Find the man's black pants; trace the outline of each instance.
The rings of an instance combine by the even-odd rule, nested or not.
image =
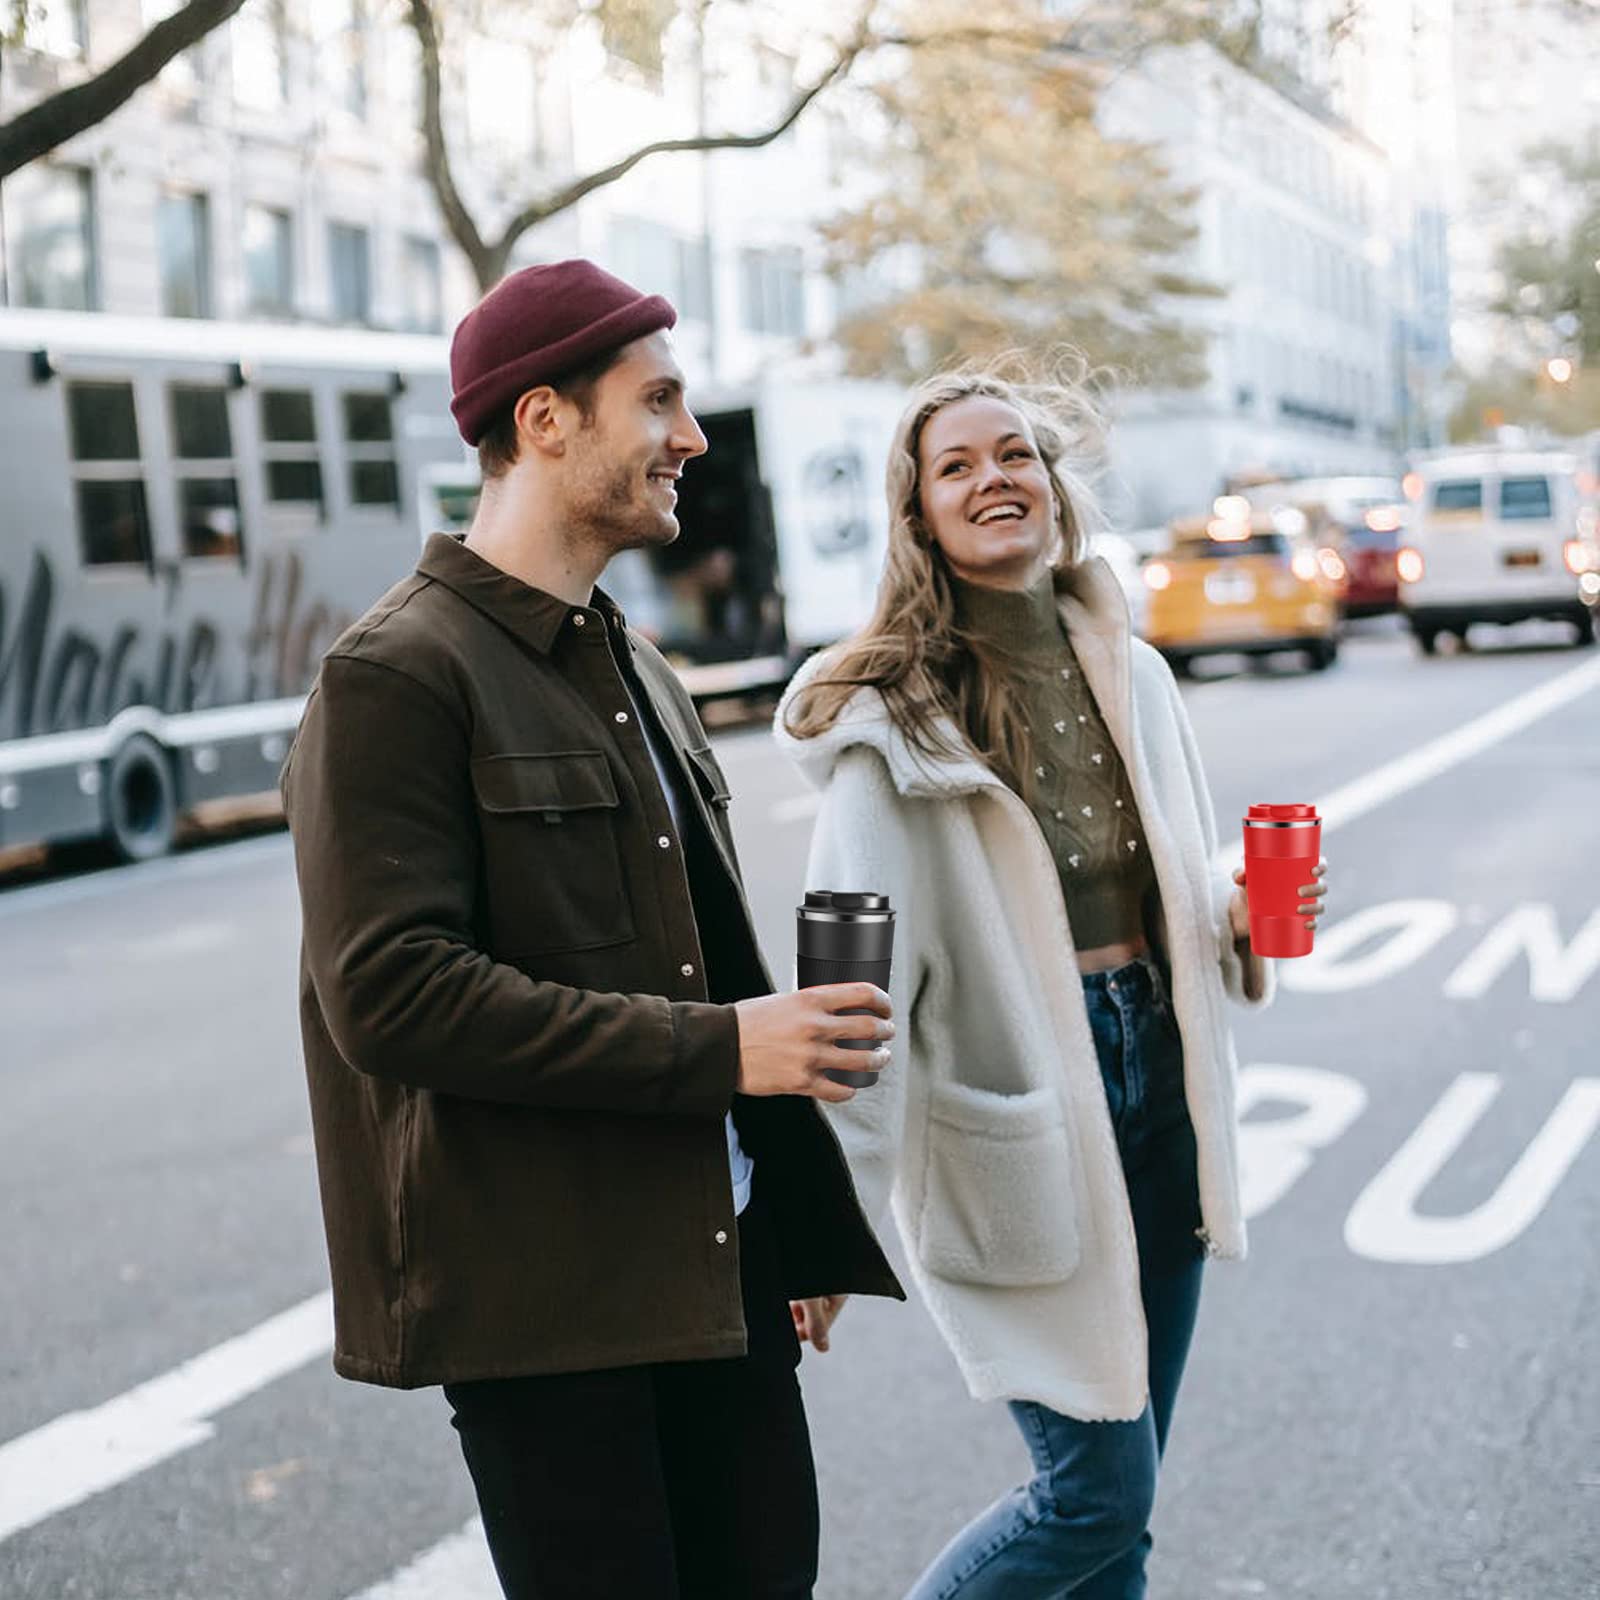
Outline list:
[[[771,1220],[762,1204],[758,1185],[739,1221],[741,1280],[750,1351],[745,1357],[445,1385],[506,1600],[810,1600],[817,1570],[818,1512],[814,1467],[796,1371],[801,1353],[783,1290]]]

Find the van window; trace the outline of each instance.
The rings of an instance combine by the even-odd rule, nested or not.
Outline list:
[[[269,505],[310,509],[320,518],[324,509],[321,465],[317,442],[313,396],[308,390],[265,390],[259,395],[266,493]]]
[[[1482,514],[1482,479],[1442,480],[1434,486],[1432,505],[1435,511],[1462,514]]]
[[[1290,552],[1289,542],[1284,535],[1274,532],[1262,532],[1237,540],[1215,540],[1209,537],[1179,541],[1174,553],[1186,558],[1215,559],[1249,556],[1261,556],[1286,557]]]
[[[1552,500],[1549,479],[1543,475],[1502,479],[1500,487],[1500,518],[1505,521],[1526,520],[1548,520],[1552,515]]]
[[[85,566],[136,565],[150,567],[151,542],[133,387],[129,382],[69,382],[65,387],[81,558]]]
[[[399,506],[399,491],[391,408],[388,395],[377,392],[348,392],[342,395],[345,440],[350,469],[350,499],[355,506]]]
[[[183,556],[188,559],[241,559],[242,533],[227,391],[222,385],[172,384],[169,389]]]

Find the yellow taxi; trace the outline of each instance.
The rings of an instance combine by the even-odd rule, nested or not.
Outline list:
[[[1209,516],[1179,519],[1170,524],[1168,548],[1144,564],[1143,575],[1148,594],[1144,633],[1179,675],[1188,675],[1191,662],[1201,655],[1230,653],[1261,656],[1280,651],[1302,652],[1311,671],[1323,671],[1337,660],[1341,615],[1340,598],[1347,575],[1341,556],[1331,548],[1320,549],[1310,537],[1306,517],[1293,507],[1258,510],[1240,495],[1218,497]]]

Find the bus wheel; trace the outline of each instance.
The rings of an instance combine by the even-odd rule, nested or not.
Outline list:
[[[108,837],[115,854],[125,862],[143,861],[166,854],[172,846],[177,822],[176,787],[171,767],[161,747],[150,737],[137,734],[128,738],[111,758],[106,769]]]

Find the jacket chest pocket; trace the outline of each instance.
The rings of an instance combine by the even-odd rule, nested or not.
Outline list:
[[[496,943],[508,954],[529,955],[547,951],[584,949],[625,942],[636,936],[623,873],[618,835],[619,798],[612,771],[602,750],[562,752],[494,755],[473,760],[472,775],[484,844],[485,874]]]

